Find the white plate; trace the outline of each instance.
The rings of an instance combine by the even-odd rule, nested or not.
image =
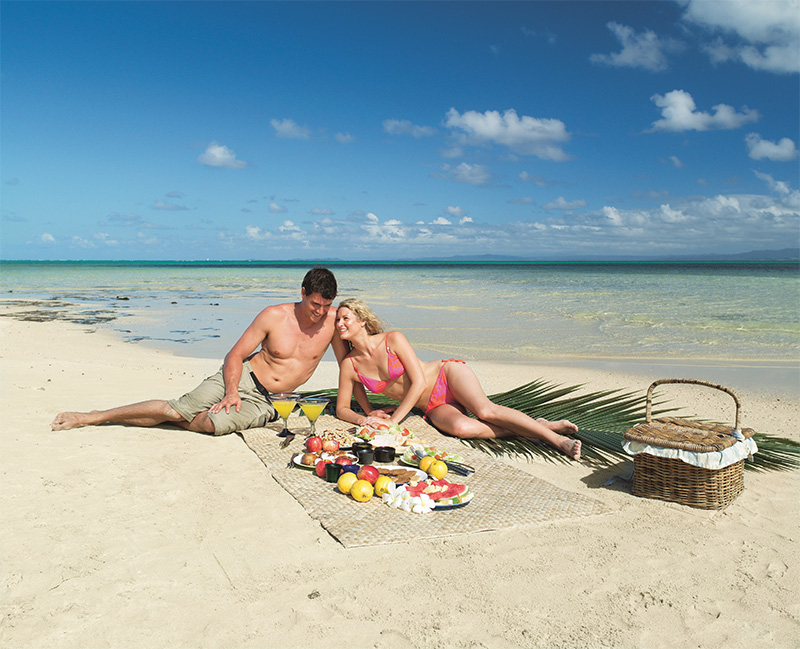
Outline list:
[[[302,454],[293,457],[293,462],[295,466],[308,470],[314,470],[316,465],[316,461],[314,465],[309,465],[301,463]],[[351,456],[347,456],[352,459],[352,464],[358,464],[357,458]]]
[[[407,470],[410,468],[406,466],[392,465],[381,465],[375,468],[381,468],[391,470]],[[417,481],[425,480],[428,476],[425,472],[418,469],[411,468],[411,470],[415,471],[417,477]],[[408,484],[406,483],[394,483],[397,484]]]
[[[456,503],[444,504],[436,503],[436,506],[433,510],[434,512],[438,510],[446,510],[453,509],[465,506],[470,503],[475,494],[470,491],[468,487],[462,496],[462,502]]]

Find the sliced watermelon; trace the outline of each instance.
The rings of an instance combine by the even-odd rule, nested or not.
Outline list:
[[[429,485],[428,485],[427,481],[421,481],[415,485],[409,484],[405,486],[407,492],[412,496],[420,496]]]
[[[466,485],[454,484],[450,484],[445,490],[441,492],[440,499],[449,499],[456,498],[464,493],[467,489]]]

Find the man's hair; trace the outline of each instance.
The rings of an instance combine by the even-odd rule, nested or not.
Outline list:
[[[322,267],[315,267],[309,271],[305,276],[302,284],[306,297],[314,293],[319,293],[325,300],[334,300],[337,294],[337,282],[332,272],[326,268]]]

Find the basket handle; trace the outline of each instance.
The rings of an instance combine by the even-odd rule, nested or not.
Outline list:
[[[735,432],[740,430],[740,402],[738,396],[730,389],[724,386],[701,380],[693,379],[661,379],[652,383],[648,389],[646,400],[646,422],[651,423],[652,401],[653,390],[659,385],[666,384],[696,384],[716,389],[724,392],[730,395],[733,399],[736,407],[734,428]]]

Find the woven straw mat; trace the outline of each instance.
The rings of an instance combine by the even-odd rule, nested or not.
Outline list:
[[[323,526],[327,532],[347,548],[405,542],[419,539],[440,537],[517,527],[544,522],[606,513],[609,509],[602,503],[592,498],[563,490],[461,443],[458,439],[444,436],[418,416],[408,417],[403,424],[428,444],[462,456],[465,462],[477,470],[466,478],[452,473],[446,477],[450,482],[468,484],[475,495],[472,501],[463,507],[420,514],[414,514],[391,508],[375,497],[366,503],[359,503],[337,491],[336,485],[318,478],[312,470],[286,466],[293,453],[302,449],[302,441],[308,430],[307,420],[294,414],[289,420],[289,427],[298,437],[285,449],[279,449],[281,439],[275,435],[282,429],[282,422],[239,432],[244,440],[268,468],[276,481],[303,506],[309,515]],[[332,416],[324,415],[317,421],[317,430],[350,426]]]

